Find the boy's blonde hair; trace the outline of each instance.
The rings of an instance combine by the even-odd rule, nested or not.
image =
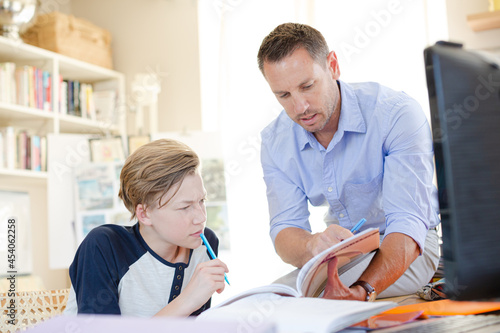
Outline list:
[[[162,199],[167,192],[174,186],[180,185],[186,175],[197,172],[200,162],[198,155],[188,146],[178,141],[170,139],[160,139],[139,147],[135,152],[128,157],[121,171],[119,196],[123,201],[126,207],[132,214],[131,220],[136,217],[135,208],[141,203],[145,208],[150,207],[158,200],[158,209],[168,203],[168,201],[162,203]]]

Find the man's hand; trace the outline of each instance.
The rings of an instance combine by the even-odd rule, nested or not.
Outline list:
[[[358,279],[369,282],[379,294],[401,277],[405,271],[417,257],[420,249],[415,241],[410,237],[404,234],[398,233],[392,233],[386,236],[379,249],[371,261],[369,265]],[[337,299],[366,300],[366,292],[360,285],[349,288],[342,284],[339,278],[337,270],[337,259],[329,261],[327,286],[325,288],[324,298]]]
[[[350,300],[361,300],[365,301],[366,297],[367,296],[362,293],[366,293],[364,289],[358,286],[356,287],[350,288],[344,285],[341,281],[338,274],[337,266],[338,262],[338,258],[334,257],[328,264],[328,268],[327,272],[328,276],[327,282],[324,293],[323,298],[329,299]]]
[[[326,228],[323,232],[314,234],[312,236],[307,243],[307,250],[314,256],[326,249],[337,243],[354,235],[347,229],[340,226],[341,225],[332,224]]]
[[[313,234],[303,229],[292,227],[287,228],[280,231],[277,236],[275,242],[276,251],[283,261],[300,268],[309,260],[314,256],[319,253],[344,239],[351,237],[352,233],[348,230],[338,225],[331,225],[320,233]]]

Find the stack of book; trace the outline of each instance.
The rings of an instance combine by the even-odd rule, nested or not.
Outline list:
[[[94,102],[94,94],[92,85],[75,80],[62,80],[60,94],[60,109],[62,114],[67,114],[89,119],[96,120],[96,110]]]
[[[46,137],[30,133],[28,130],[20,129],[10,126],[6,127],[0,128],[0,169],[17,169],[39,171],[47,171],[47,148]]]
[[[19,66],[11,62],[0,63],[0,101],[5,103],[16,104],[48,111],[53,111],[51,99],[52,87],[52,77],[50,73],[32,66],[23,65]]]
[[[0,63],[0,102],[11,104],[15,104],[47,111],[53,111],[52,91],[54,84],[52,76],[50,72],[32,66],[24,65],[17,65],[12,62]],[[64,79],[60,75],[58,79],[59,93],[59,112],[63,114],[67,114],[93,120],[99,120],[94,101],[94,93],[92,84],[88,83],[84,83],[77,80]]]

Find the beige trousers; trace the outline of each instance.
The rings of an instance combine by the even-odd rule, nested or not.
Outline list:
[[[436,230],[429,230],[425,242],[424,252],[416,259],[399,279],[392,285],[377,296],[377,298],[384,298],[412,294],[416,292],[420,288],[429,282],[438,268],[440,254],[439,245],[439,237]],[[374,254],[373,253],[351,269],[339,276],[341,280],[347,287],[355,283],[364,271],[370,262]],[[383,236],[381,234],[381,242]]]

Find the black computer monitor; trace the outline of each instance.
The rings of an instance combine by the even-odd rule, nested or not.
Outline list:
[[[457,300],[471,300],[500,298],[500,72],[498,64],[493,59],[479,53],[465,50],[460,44],[440,42],[425,49],[424,54],[430,106],[440,209],[442,224],[442,244],[446,294],[449,298]]]

